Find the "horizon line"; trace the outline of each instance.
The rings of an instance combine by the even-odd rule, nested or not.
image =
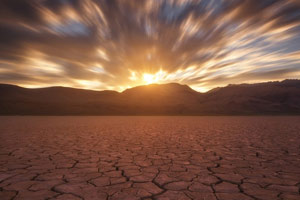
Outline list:
[[[218,88],[224,88],[233,85],[251,85],[258,84],[271,83],[287,81],[292,80],[296,81],[300,81],[300,79],[280,79],[282,80],[277,80],[271,81],[273,80],[268,81],[256,82],[250,82],[234,83],[230,83],[226,85],[217,87],[214,87],[204,92],[199,91],[191,86],[187,84],[183,84],[175,82],[163,83],[154,83],[141,85],[137,85],[132,87],[129,87],[121,91],[116,90],[104,89],[83,88],[77,87],[67,86],[59,85],[35,87],[25,86],[21,84],[19,85],[20,84],[1,83],[0,81],[0,85],[5,85],[14,86],[26,89],[33,89],[31,90],[38,89],[57,88],[62,88],[73,89],[82,90],[99,92],[104,91],[113,91],[118,93],[122,93],[127,90],[139,87],[148,86],[158,85],[162,85],[177,84],[183,86],[187,86],[193,90],[199,93],[208,93],[208,92]]]

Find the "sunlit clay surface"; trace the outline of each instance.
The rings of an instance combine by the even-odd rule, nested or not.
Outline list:
[[[134,86],[155,83],[165,83],[174,82],[188,85],[198,91],[203,92],[219,86],[224,86],[228,84],[249,83],[280,80],[300,77],[300,5],[299,0],[143,0],[0,0],[0,82],[30,87],[63,86],[99,90],[107,89],[121,91]]]
[[[141,200],[145,199],[162,200],[259,200],[299,200],[299,181],[300,177],[299,158],[299,132],[300,128],[299,117],[167,117],[69,117],[28,117],[0,117],[1,181],[0,199],[13,199],[94,200]]]

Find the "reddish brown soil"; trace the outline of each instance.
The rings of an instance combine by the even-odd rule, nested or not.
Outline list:
[[[300,181],[300,117],[0,117],[0,200],[19,199],[25,200],[46,199],[76,200],[113,199],[119,200],[126,199],[156,199],[247,200],[253,199],[274,200],[278,199],[293,200],[300,199],[299,191]]]

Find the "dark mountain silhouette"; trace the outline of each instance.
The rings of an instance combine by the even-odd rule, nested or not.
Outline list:
[[[276,115],[285,114],[300,114],[300,80],[286,80],[281,82],[272,82],[253,84],[248,84],[230,85],[220,88],[216,88],[206,93],[200,93],[185,85],[174,83],[160,85],[156,84],[135,87],[124,91],[121,93],[113,91],[96,91],[70,88],[60,87],[55,87],[35,89],[28,89],[12,85],[0,84],[0,114],[3,115],[257,115],[272,114]]]

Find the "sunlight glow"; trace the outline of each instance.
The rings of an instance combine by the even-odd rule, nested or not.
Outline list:
[[[116,1],[76,0],[52,0],[28,0],[18,1],[0,0],[1,18],[0,17],[1,36],[0,53],[0,82],[5,83],[38,87],[64,85],[71,87],[87,89],[109,89],[121,91],[128,87],[134,87],[147,84],[157,84],[176,83],[189,85],[202,91],[231,84],[258,82],[299,78],[300,50],[300,31],[299,0],[240,1],[236,0],[162,0],[132,1],[120,0]]]
[[[154,76],[155,75],[145,73],[143,76],[143,80],[144,80],[146,84],[151,84],[157,82],[157,81]]]
[[[77,85],[82,87],[82,86],[87,89],[99,89],[102,85],[102,83],[100,81],[96,80],[76,80],[74,81],[78,84]]]
[[[167,80],[168,73],[165,71],[161,69],[154,74],[144,73],[143,75],[143,79],[144,83],[148,84],[159,83],[163,83],[167,81],[168,79]]]
[[[138,79],[136,75],[136,72],[132,71],[131,72],[131,76],[128,78],[132,81],[136,81]]]

